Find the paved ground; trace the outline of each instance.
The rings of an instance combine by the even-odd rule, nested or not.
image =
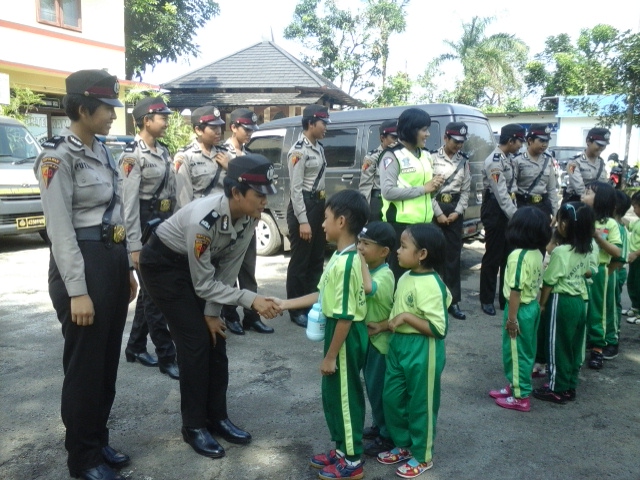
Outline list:
[[[443,393],[433,468],[420,479],[486,479],[501,478],[554,479],[640,479],[640,375],[640,328],[622,323],[621,354],[601,371],[583,370],[577,401],[563,407],[533,400],[530,413],[501,410],[487,395],[489,389],[504,385],[500,354],[501,320],[481,314],[477,297],[482,244],[475,243],[463,250],[465,321],[452,320],[447,339],[447,364],[443,377]],[[306,465],[309,455],[332,448],[321,409],[319,367],[322,353],[321,344],[308,341],[303,331],[284,316],[270,322],[276,329],[275,335],[248,334],[229,338],[231,381],[229,397],[231,419],[253,433],[254,441],[248,447],[224,443],[228,456],[214,461],[197,455],[181,440],[178,383],[153,369],[126,362],[122,354],[115,402],[110,423],[112,445],[132,455],[132,464],[122,472],[131,480],[221,479],[228,480],[314,479],[317,473]],[[62,344],[60,329],[48,299],[46,279],[48,252],[36,234],[0,239],[0,479],[68,479],[59,408]],[[288,259],[282,255],[260,259],[258,272],[261,291],[282,297]],[[369,480],[396,478],[392,467],[383,466],[368,458],[364,473]],[[123,344],[127,341],[133,310],[131,306]]]

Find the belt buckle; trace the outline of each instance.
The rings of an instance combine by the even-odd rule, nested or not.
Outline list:
[[[323,200],[327,197],[326,196],[325,190],[319,190],[321,191],[317,191],[317,194],[318,198]]]
[[[126,234],[125,233],[125,229],[123,225],[114,225],[112,228],[112,238],[113,242],[117,244],[123,242],[125,238]]]
[[[535,204],[539,203],[541,202],[543,198],[542,195],[537,195],[537,194],[531,196],[531,202]]]
[[[447,193],[443,193],[445,194],[441,194],[441,202],[446,203],[451,203],[452,201],[452,195]]]
[[[171,210],[171,200],[169,199],[164,199],[160,201],[160,204],[159,211],[165,213]]]
[[[512,200],[516,200],[516,196],[515,193],[511,192],[513,193],[510,193],[509,195],[511,199]]]

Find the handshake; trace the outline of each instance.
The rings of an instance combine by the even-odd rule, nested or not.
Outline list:
[[[285,305],[286,301],[275,297],[265,297],[258,295],[255,299],[251,308],[267,319],[271,319],[281,315],[286,308]]]

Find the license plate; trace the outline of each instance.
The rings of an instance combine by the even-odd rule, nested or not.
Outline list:
[[[45,216],[36,216],[34,217],[25,217],[16,219],[16,226],[18,230],[37,228],[45,228]]]

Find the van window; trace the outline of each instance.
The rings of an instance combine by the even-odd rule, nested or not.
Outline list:
[[[380,124],[370,125],[368,136],[368,140],[367,153],[377,148],[380,144],[380,134],[379,132]]]
[[[26,159],[35,159],[39,153],[40,149],[37,142],[25,127],[21,125],[12,125],[0,124],[0,161],[9,163]]]
[[[430,136],[427,139],[426,143],[426,147],[427,151],[431,152],[439,149],[442,144],[443,140],[443,135],[438,121],[433,121],[429,129]]]
[[[463,120],[468,125],[468,130],[467,141],[464,142],[463,150],[470,158],[484,161],[493,151],[495,147],[493,140],[493,135],[487,122],[478,122],[467,118]]]
[[[321,142],[324,148],[325,156],[328,168],[349,168],[356,165],[356,148],[358,128],[344,128],[342,129],[333,129],[327,130],[325,138]]]
[[[250,152],[263,155],[270,160],[272,164],[279,166],[281,165],[284,140],[284,136],[277,134],[279,135],[267,135],[253,138],[250,144],[250,147],[247,148]]]

